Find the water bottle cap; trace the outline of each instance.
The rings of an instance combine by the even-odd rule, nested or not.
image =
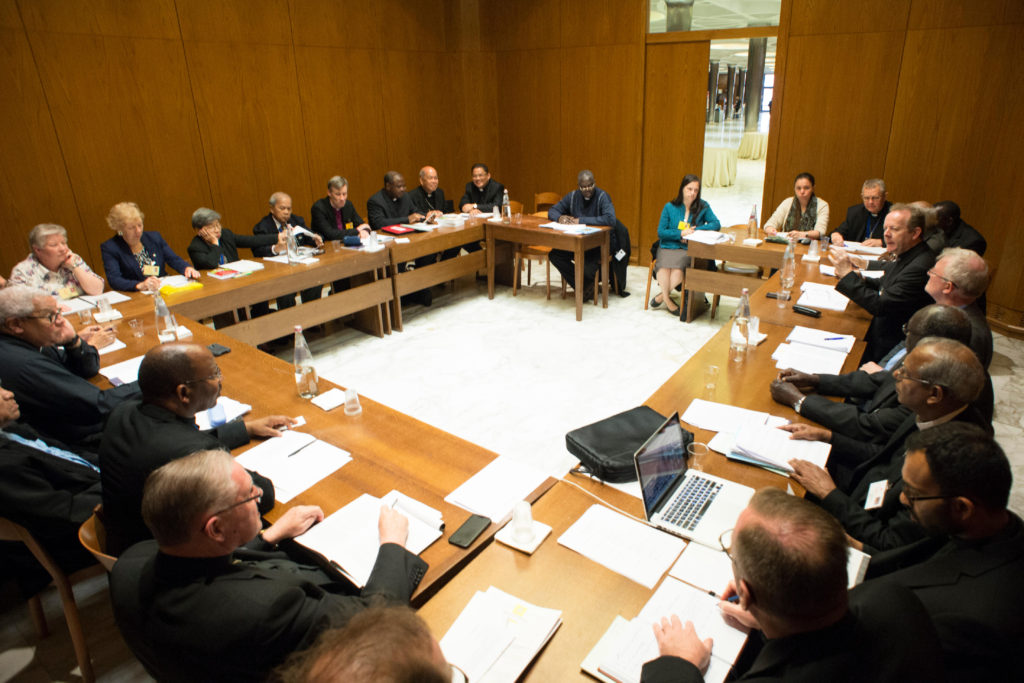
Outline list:
[[[302,332],[302,328],[301,325],[295,325],[294,327],[294,331],[297,332],[301,333]]]

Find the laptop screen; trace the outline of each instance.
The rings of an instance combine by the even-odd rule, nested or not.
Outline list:
[[[636,453],[634,458],[645,507],[646,514],[648,519],[655,513],[663,499],[674,489],[673,484],[687,472],[686,455],[678,412],[676,412],[652,435]]]

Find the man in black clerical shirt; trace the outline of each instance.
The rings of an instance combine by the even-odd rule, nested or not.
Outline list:
[[[884,223],[885,217],[892,205],[888,200],[884,180],[877,178],[866,180],[862,186],[861,195],[862,203],[848,208],[845,221],[831,234],[832,244],[843,245],[846,241],[859,242],[867,246],[879,246],[883,244]]]
[[[326,240],[341,240],[347,236],[367,236],[371,228],[359,215],[354,206],[348,199],[349,188],[347,178],[335,175],[327,181],[327,196],[317,200],[311,208],[312,230]]]
[[[929,246],[938,253],[942,248],[958,247],[974,251],[981,256],[985,254],[987,243],[984,237],[975,229],[961,219],[960,208],[955,202],[947,200],[935,204],[936,217],[937,223],[935,232],[928,239]]]
[[[460,211],[474,216],[484,213],[491,213],[494,207],[500,208],[505,187],[502,184],[492,180],[488,167],[482,163],[476,163],[471,169],[471,182],[466,184],[465,192],[460,201]]]
[[[426,222],[433,223],[445,212],[445,195],[443,189],[439,188],[439,180],[437,170],[430,166],[424,166],[419,173],[420,185],[407,194],[416,212],[424,215]]]
[[[615,210],[608,193],[596,186],[594,175],[590,170],[581,170],[578,175],[578,188],[566,195],[547,212],[549,220],[565,223],[576,223],[600,226],[616,226]],[[593,280],[601,266],[600,261],[600,247],[585,251],[583,269],[583,299],[593,296]],[[550,263],[556,267],[567,284],[576,289],[573,251],[554,249],[549,254]]]
[[[367,200],[367,208],[370,227],[374,230],[379,230],[384,227],[406,223],[410,224],[424,221],[425,215],[415,210],[410,198],[406,192],[406,183],[403,175],[395,171],[388,171],[384,177],[384,187]]]

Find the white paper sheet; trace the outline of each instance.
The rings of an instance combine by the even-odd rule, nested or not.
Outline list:
[[[670,576],[702,590],[715,592],[718,596],[724,591],[729,581],[733,579],[732,563],[727,554],[720,550],[716,550],[700,544],[691,542],[686,547],[677,561],[669,571]]]
[[[723,233],[712,230],[696,230],[692,233],[681,237],[680,239],[712,245],[733,241],[731,237],[728,233]]]
[[[269,438],[236,458],[240,464],[269,478],[274,482],[276,500],[286,503],[352,460],[348,452],[317,439],[313,435],[293,430],[285,430],[280,437]]]
[[[850,300],[844,295],[835,290],[833,286],[818,283],[804,282],[801,285],[802,294],[796,303],[800,305],[820,309],[844,311]]]
[[[222,416],[217,425],[225,423],[238,418],[252,410],[252,406],[238,401],[222,395],[218,397],[215,407],[196,414],[195,421],[200,430],[209,430],[213,425],[213,415],[219,412]]]
[[[601,505],[595,503],[557,540],[560,544],[650,589],[670,567],[685,545],[682,539],[634,520]]]
[[[125,348],[127,347],[125,343],[116,338],[109,344],[98,349],[98,354],[102,356]]]
[[[488,517],[494,522],[499,522],[510,513],[515,503],[523,500],[549,477],[546,472],[505,456],[501,455],[445,497],[445,501],[474,513]]]
[[[76,314],[84,310],[90,310],[96,307],[93,303],[83,297],[77,297],[69,299],[58,299],[58,305],[65,315]]]
[[[781,343],[772,354],[772,358],[776,361],[776,367],[780,369],[792,369],[813,374],[840,374],[848,354],[840,351],[834,351],[810,345]]]
[[[786,431],[770,427],[748,427],[737,433],[734,448],[743,454],[771,465],[792,472],[788,461],[795,458],[809,461],[824,469],[830,453],[831,445],[823,442],[790,439],[791,434]]]
[[[701,429],[718,432],[725,431],[736,431],[741,425],[749,423],[758,424],[764,424],[765,420],[769,417],[768,413],[745,409],[726,404],[708,401],[701,399],[693,399],[687,409],[680,417],[682,421]]]
[[[132,300],[130,297],[120,292],[114,291],[110,291],[95,295],[83,295],[78,298],[91,302],[99,306],[99,299],[105,299],[112,305]]]
[[[836,351],[847,353],[851,351],[856,340],[855,336],[810,328],[798,325],[794,327],[786,339],[787,342],[793,343],[797,342]]]
[[[138,375],[138,370],[144,356],[140,355],[100,369],[100,373],[114,384],[136,382]]]
[[[240,273],[249,273],[265,269],[264,264],[251,260],[243,259],[224,264],[222,267],[234,270]]]

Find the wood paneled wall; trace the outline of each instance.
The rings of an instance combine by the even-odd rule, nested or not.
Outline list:
[[[860,185],[866,177],[885,177],[893,201],[954,199],[961,207],[964,219],[985,235],[989,245],[986,258],[997,272],[988,294],[989,318],[1001,325],[1024,330],[1024,271],[1016,258],[1024,247],[1024,234],[1015,223],[1019,196],[1024,196],[1024,173],[1020,170],[1024,141],[1016,132],[1024,121],[1024,71],[1019,46],[1024,37],[1024,3],[1007,0],[980,0],[971,4],[953,0],[871,0],[846,6],[827,0],[784,0],[764,196],[766,213],[792,192],[792,177],[804,169],[817,175],[817,194],[831,203],[834,225],[841,221],[847,207],[858,202]]]
[[[146,214],[147,228],[160,230],[180,255],[193,235],[188,218],[197,206],[213,206],[235,232],[247,232],[268,209],[266,201],[274,190],[292,194],[296,213],[308,218],[312,202],[325,193],[326,178],[339,173],[350,179],[350,199],[365,216],[365,200],[380,187],[385,170],[400,170],[412,188],[421,165],[437,166],[446,193],[458,200],[473,161],[497,162],[497,79],[495,52],[483,42],[477,0],[382,1],[367,3],[350,0],[150,0],[0,0],[0,55],[12,96],[0,114],[0,137],[7,151],[0,174],[0,208],[9,218],[0,240],[0,272],[5,273],[27,253],[26,234],[35,223],[53,221],[68,227],[72,247],[101,271],[99,244],[111,235],[103,220],[111,204],[125,200],[137,201]]]

